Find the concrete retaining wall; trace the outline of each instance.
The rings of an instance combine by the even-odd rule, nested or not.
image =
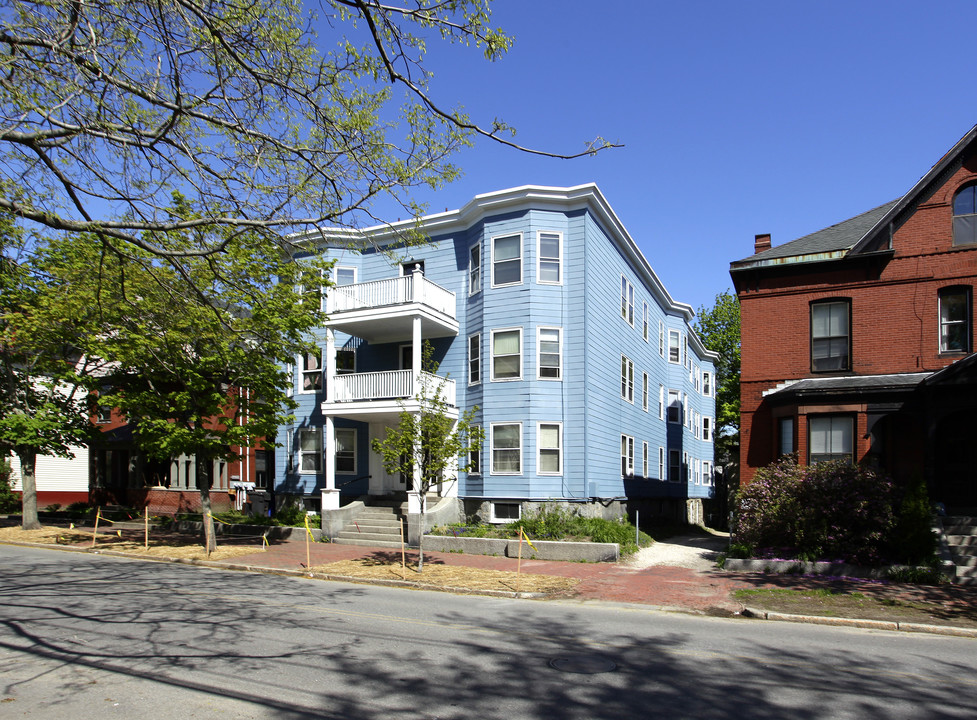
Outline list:
[[[607,562],[618,562],[620,555],[619,545],[615,543],[601,543],[546,541],[534,540],[535,551],[524,543],[522,549],[522,557],[528,559],[568,561]],[[441,552],[462,552],[467,554],[488,555],[515,558],[519,555],[519,540],[424,535],[424,549]]]

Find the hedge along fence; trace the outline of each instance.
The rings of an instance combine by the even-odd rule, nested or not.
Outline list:
[[[930,531],[930,512],[922,482],[908,488],[897,487],[889,479],[870,469],[844,462],[827,462],[805,467],[798,466],[795,456],[786,456],[779,461],[759,470],[751,483],[739,490],[736,497],[735,554],[748,556],[789,557],[805,560],[827,560],[872,565],[893,561],[924,562],[933,558],[936,541]]]

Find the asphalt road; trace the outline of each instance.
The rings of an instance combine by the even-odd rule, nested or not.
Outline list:
[[[0,546],[0,718],[52,718],[76,720],[115,718],[305,718],[344,719],[431,718],[477,720],[551,718],[860,718],[973,718],[977,713],[977,640],[667,614],[631,606],[483,598],[230,572],[59,551]]]

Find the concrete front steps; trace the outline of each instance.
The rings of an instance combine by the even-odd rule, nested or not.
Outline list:
[[[401,548],[400,520],[407,517],[407,507],[406,503],[372,503],[364,508],[354,520],[346,524],[343,529],[332,542],[338,544],[396,548]],[[404,531],[406,535],[406,519]]]
[[[943,528],[952,559],[956,567],[956,576],[955,583],[965,585],[977,585],[977,517],[971,516],[953,516],[943,518]]]

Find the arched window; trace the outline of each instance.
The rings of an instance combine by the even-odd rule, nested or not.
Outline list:
[[[953,245],[957,246],[977,244],[977,184],[971,184],[958,191],[953,200]]]

